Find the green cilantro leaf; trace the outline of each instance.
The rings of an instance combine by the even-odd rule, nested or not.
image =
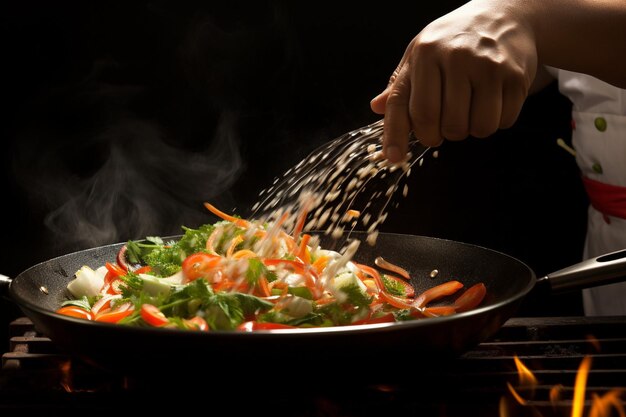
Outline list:
[[[386,290],[393,295],[398,296],[406,296],[405,287],[399,282],[383,274],[381,277]]]

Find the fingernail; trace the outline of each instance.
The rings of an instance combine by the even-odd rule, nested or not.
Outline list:
[[[387,146],[384,150],[384,154],[387,159],[391,162],[393,163],[400,162],[403,158],[402,152],[401,152],[399,147],[395,145],[389,145],[391,146]]]

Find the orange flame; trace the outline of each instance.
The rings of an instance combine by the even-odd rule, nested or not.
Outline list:
[[[595,336],[591,335],[587,335],[586,338],[588,342],[592,345],[596,352],[600,352],[601,351],[600,347],[600,343],[599,341]]]
[[[558,384],[553,386],[550,390],[549,394],[550,402],[554,405],[559,401],[561,400],[561,396],[565,387],[561,384]]]
[[[499,406],[499,416],[502,417],[508,417],[512,414],[509,411],[509,402],[508,402],[506,397],[502,396],[500,399]]]
[[[517,369],[519,376],[519,382],[520,386],[529,386],[533,387],[537,385],[537,380],[533,373],[527,368],[517,356],[515,356],[514,359]]]
[[[611,411],[615,411],[619,417],[626,417],[626,411],[621,398],[626,389],[620,388],[609,391],[603,395],[593,394],[590,409],[587,417],[606,417],[614,415]],[[591,366],[592,360],[591,356],[585,356],[582,360],[577,373],[574,386],[574,392],[572,402],[571,417],[583,417],[584,412],[588,377]],[[538,383],[537,379],[534,375],[521,361],[516,355],[514,358],[518,373],[520,387],[530,388],[534,390]],[[549,396],[551,402],[554,406],[562,399],[562,395],[564,388],[561,384],[557,384],[550,389]],[[512,415],[510,408],[511,404],[504,396],[500,398],[499,409],[499,417],[508,417]],[[512,396],[521,406],[528,406],[528,401],[522,397],[510,383],[506,384]],[[595,348],[599,348],[598,343],[593,343],[594,339],[590,339]]]
[[[59,367],[61,375],[60,383],[64,390],[69,393],[73,392],[72,374],[71,369],[71,360],[66,360],[61,363]]]
[[[610,415],[611,406],[618,413],[619,417],[626,417],[626,411],[620,398],[624,391],[623,389],[614,389],[601,396],[594,394],[591,409],[589,413],[589,417],[602,417]]]
[[[534,389],[537,384],[537,380],[533,373],[527,368],[519,358],[515,354],[514,358],[515,364],[518,372],[519,382],[519,386],[523,388],[530,389],[531,395],[534,394]],[[510,392],[517,402],[522,405],[527,405],[527,400],[523,398],[511,384],[507,382],[507,386]]]
[[[507,386],[514,399],[521,405],[525,405],[527,404],[527,400],[524,399],[515,389],[511,384],[507,382]]]
[[[571,417],[582,417],[584,408],[585,396],[587,379],[589,371],[591,364],[591,357],[585,356],[582,361],[579,367],[576,377],[574,391],[573,403]]]

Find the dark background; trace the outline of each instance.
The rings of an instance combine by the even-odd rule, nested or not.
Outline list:
[[[322,143],[380,118],[369,110],[369,100],[382,90],[412,37],[430,21],[460,5],[462,1],[419,2],[401,7],[352,5],[341,2],[190,2],[157,1],[117,2],[24,2],[5,4],[1,18],[3,105],[1,179],[3,210],[0,273],[13,277],[35,263],[75,250],[152,235],[179,234],[181,225],[195,226],[211,220],[201,203],[207,200],[226,211],[245,215],[260,190]],[[411,178],[410,192],[383,225],[383,230],[448,238],[486,246],[520,258],[541,275],[581,260],[587,204],[573,157],[555,144],[559,136],[570,142],[570,104],[553,85],[528,100],[516,125],[491,137],[443,144],[437,159],[430,158]],[[582,315],[579,293],[556,297],[553,302],[523,306],[520,315]],[[20,313],[12,303],[2,299],[2,315],[6,320]]]

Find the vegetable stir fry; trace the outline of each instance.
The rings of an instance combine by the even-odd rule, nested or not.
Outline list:
[[[486,293],[485,285],[480,283],[466,289],[460,281],[450,280],[416,295],[408,271],[381,258],[376,259],[376,267],[355,262],[353,258],[360,242],[354,240],[339,252],[320,247],[316,236],[302,232],[306,214],[302,213],[291,234],[283,228],[284,217],[271,224],[255,222],[225,214],[209,203],[205,203],[206,208],[222,220],[215,223],[203,225],[196,229],[183,227],[184,233],[178,241],[165,241],[158,237],[149,237],[140,241],[130,241],[121,248],[116,259],[96,269],[84,265],[67,286],[70,296],[56,312],[85,319],[131,326],[149,326],[201,331],[254,331],[354,325],[402,321],[449,315],[473,309],[481,303]],[[445,297],[454,300],[446,305],[432,306],[432,302]]]

